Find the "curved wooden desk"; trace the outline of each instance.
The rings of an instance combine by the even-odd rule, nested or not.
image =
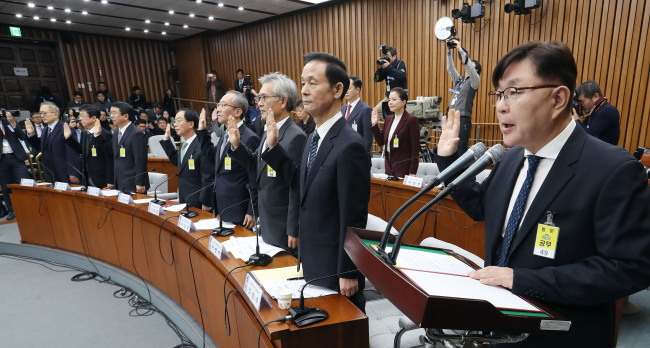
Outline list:
[[[231,335],[227,336],[225,328],[223,287],[225,274],[234,268],[246,264],[241,260],[233,258],[219,261],[208,249],[209,238],[196,239],[209,235],[209,229],[188,233],[176,226],[177,218],[164,219],[179,214],[170,212],[165,216],[159,217],[147,212],[147,205],[127,205],[118,203],[116,197],[95,197],[79,191],[63,192],[45,187],[25,187],[10,185],[13,190],[12,197],[22,242],[60,249],[96,258],[140,276],[164,292],[179,303],[201,324],[201,319],[188,254],[190,253],[206,332],[219,347],[255,347],[258,333],[262,325],[286,315],[288,311],[277,308],[277,302],[272,300],[273,307],[257,311],[243,291],[247,272],[260,267],[249,267],[234,271],[227,280],[227,292],[234,288],[239,292],[231,294],[228,305],[230,315]],[[320,323],[299,329],[293,323],[271,324],[266,327],[261,346],[272,347],[369,347],[368,318],[342,295],[305,300],[307,306],[314,306],[327,310],[331,317]],[[281,252],[266,269],[296,265],[296,259]],[[251,236],[251,232],[238,225],[233,236]],[[193,221],[214,216],[203,211]],[[217,237],[222,242],[230,237]],[[135,194],[134,199],[147,197]],[[294,300],[292,305],[297,307],[298,301]],[[189,246],[196,241],[191,252]]]
[[[418,244],[427,237],[433,237],[458,246],[484,259],[484,223],[472,220],[451,198],[447,197],[433,207],[414,222],[404,237],[403,242],[409,244]],[[368,208],[370,213],[388,221],[392,216],[402,205],[416,194],[420,189],[405,185],[400,181],[388,181],[372,178],[371,183],[371,194]],[[434,189],[411,205],[396,221],[394,227],[400,230],[409,218],[437,195],[439,189]]]

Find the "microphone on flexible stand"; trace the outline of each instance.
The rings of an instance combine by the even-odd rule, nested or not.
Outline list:
[[[225,211],[231,208],[239,205],[250,200],[250,197],[244,200],[223,209],[219,215],[219,227],[216,227],[211,234],[213,236],[218,236],[222,237],[230,235],[234,233],[234,230],[227,228],[223,227],[223,218],[222,216]]]
[[[483,143],[479,142],[474,145],[464,154],[456,160],[447,168],[441,172],[419,192],[400,207],[390,219],[387,225],[378,248],[378,252],[386,259],[387,254],[384,253],[390,234],[390,232],[396,220],[404,211],[408,207],[442,182],[443,182],[456,173],[465,168],[472,162],[477,160],[486,152],[487,148]]]
[[[330,275],[313,279],[305,283],[301,289],[299,306],[290,308],[288,313],[295,325],[299,327],[303,327],[309,325],[320,322],[328,318],[328,312],[322,309],[314,307],[305,307],[304,302],[304,289],[310,284],[316,281],[321,280],[354,272],[358,272],[358,268],[353,270],[351,270]]]
[[[127,192],[123,190],[124,186],[126,182],[127,181],[135,178],[139,176],[144,174],[148,174],[148,172],[142,172],[127,178],[123,180],[120,187],[120,191],[121,191],[126,194],[130,194],[128,195],[134,194],[131,192]]]
[[[249,259],[246,263],[250,265],[265,266],[272,262],[273,257],[269,255],[260,253],[259,240],[261,232],[261,227],[258,226],[258,229],[256,233],[256,253],[251,255]],[[247,188],[250,196],[253,213],[254,224],[256,224],[255,209],[255,204],[252,203],[253,201],[252,188],[250,184],[247,184]]]
[[[457,186],[468,179],[473,178],[481,172],[490,166],[499,163],[506,151],[502,145],[498,144],[492,147],[470,167],[460,175],[433,199],[412,216],[405,224],[396,238],[389,256],[388,262],[395,265],[400,248],[402,239],[409,227],[423,214],[427,211],[435,204],[454,191]]]
[[[161,205],[165,204],[165,201],[157,199],[157,189],[163,184],[170,180],[171,178],[176,177],[180,174],[176,173],[172,176],[168,177],[168,178],[157,185],[154,190],[154,198],[151,202],[155,204]]]
[[[186,206],[185,210],[181,211],[179,214],[188,218],[192,218],[198,216],[198,212],[190,211],[189,208],[189,197],[196,194],[209,187],[214,185],[214,183],[210,183],[212,184],[207,185],[196,191],[187,196],[185,200],[186,202]]]
[[[47,170],[51,175],[52,179],[52,181],[56,182],[56,178],[54,174],[48,167],[44,165],[43,161],[41,161],[40,163],[40,167],[41,166]],[[52,187],[53,185],[53,183],[49,183],[51,184],[48,186]],[[43,179],[45,179],[44,177]]]
[[[80,190],[81,191],[85,191],[87,190],[87,186],[86,179],[85,175],[74,166],[68,162],[66,162],[64,163],[73,169],[82,176],[82,186]]]
[[[388,176],[386,180],[391,181],[399,181],[400,179],[395,174],[395,165],[396,165],[400,163],[410,161],[416,159],[420,160],[419,159],[419,155],[418,157],[413,157],[398,161],[394,163],[395,164],[389,162],[391,165],[391,175]]]

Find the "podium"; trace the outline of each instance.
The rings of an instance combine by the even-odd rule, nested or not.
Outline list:
[[[523,299],[541,310],[541,312],[530,312],[499,309],[486,301],[461,298],[430,296],[394,267],[386,262],[370,247],[381,239],[381,232],[352,228],[348,228],[344,245],[345,250],[362,273],[371,281],[378,291],[382,294],[419,327],[425,328],[484,331],[515,334],[548,333],[558,333],[569,329],[570,321],[539,302],[524,298]],[[419,248],[443,251],[476,269],[481,267],[450,250],[416,246]],[[392,236],[390,242],[395,241]]]

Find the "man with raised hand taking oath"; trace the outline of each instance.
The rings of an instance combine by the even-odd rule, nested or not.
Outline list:
[[[231,117],[228,122],[228,131],[230,143],[233,149],[229,154],[233,159],[241,163],[256,174],[259,197],[258,201],[260,221],[261,236],[265,242],[286,249],[296,249],[298,245],[298,222],[300,203],[299,182],[292,177],[280,175],[261,158],[261,154],[268,148],[266,141],[266,133],[263,134],[261,142],[257,149],[249,149],[246,145],[241,146],[239,133],[236,120]],[[279,130],[278,142],[289,155],[293,162],[300,163],[306,137],[302,129],[293,122],[290,115],[298,98],[297,86],[288,76],[276,72],[262,76],[259,80],[262,86],[256,98],[261,111],[261,117],[273,117]]]
[[[650,189],[642,165],[623,149],[606,143],[590,136],[572,120],[571,113],[577,70],[572,53],[564,43],[533,41],[514,48],[499,60],[491,77],[495,90],[489,93],[491,102],[495,106],[505,145],[512,147],[481,184],[473,181],[460,184],[451,196],[474,221],[485,221],[485,268],[468,274],[484,284],[506,287],[518,295],[528,296],[545,304],[571,321],[568,334],[544,335],[531,334],[524,342],[503,347],[614,347],[614,300],[650,286]],[[449,118],[443,117],[443,130],[437,149],[436,161],[442,172],[457,156],[456,151],[459,141],[460,112],[450,109]]]
[[[114,160],[114,185],[108,184],[109,189],[115,187],[124,192],[135,192],[145,194],[149,186],[149,181],[147,169],[147,142],[144,133],[138,130],[129,120],[129,112],[131,108],[128,104],[121,102],[115,102],[110,109],[110,116],[113,122],[118,128],[112,139],[112,144]]]
[[[278,143],[279,131],[273,116],[267,115],[267,142],[269,149],[262,154],[262,159],[282,176],[291,177],[300,182],[300,202],[298,262],[303,264],[305,281],[355,270],[355,266],[343,248],[347,227],[365,227],[368,215],[367,211],[370,189],[370,160],[361,136],[348,125],[341,113],[342,101],[350,83],[345,62],[328,53],[313,52],[304,55],[305,65],[301,75],[304,109],[313,116],[316,123],[316,129],[307,139],[300,165],[293,161],[282,145]],[[358,271],[324,279],[313,283],[339,291],[361,309],[365,310],[365,297],[363,293],[366,278]]]

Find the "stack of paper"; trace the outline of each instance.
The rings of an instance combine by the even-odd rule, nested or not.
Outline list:
[[[258,270],[250,272],[264,288],[268,294],[275,298],[278,290],[282,288],[288,288],[292,290],[292,297],[296,299],[300,298],[300,291],[306,283],[302,276],[303,276],[301,267],[301,271],[296,271],[297,267],[294,266],[263,270]],[[303,293],[305,298],[312,298],[337,294],[337,292],[328,288],[310,285],[305,288]]]
[[[211,218],[209,219],[202,219],[194,223],[195,226],[197,230],[206,230],[215,229],[213,228],[219,227],[219,219],[217,218]],[[236,225],[233,224],[228,222],[223,222],[222,226],[225,228],[234,228]]]
[[[174,212],[179,212],[183,210],[186,206],[188,204],[182,203],[184,204],[171,205],[167,205],[163,207],[164,210]]]
[[[117,196],[121,192],[118,190],[112,189],[108,189],[106,190],[102,190],[102,195],[106,197]]]
[[[253,236],[251,237],[231,237],[227,242],[226,240],[223,244],[228,252],[232,253],[234,257],[244,260],[248,260],[252,254],[255,254],[256,250],[257,236]],[[259,241],[260,253],[273,256],[282,251],[284,251],[284,249],[267,244],[260,237]]]

